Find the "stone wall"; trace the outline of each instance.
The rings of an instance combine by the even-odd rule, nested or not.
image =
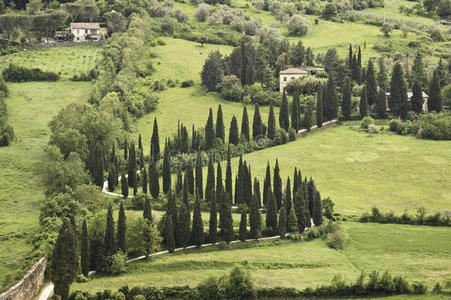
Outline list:
[[[44,281],[44,273],[46,269],[47,263],[47,257],[42,257],[26,274],[21,280],[7,291],[0,295],[0,300],[30,300],[34,298],[39,292],[42,285]]]

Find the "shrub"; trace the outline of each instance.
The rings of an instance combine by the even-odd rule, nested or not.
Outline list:
[[[289,141],[295,141],[297,137],[297,133],[295,129],[291,127],[290,127],[288,131],[288,135]]]
[[[177,20],[180,23],[184,23],[188,21],[189,19],[189,18],[188,14],[184,12],[179,9],[176,9],[173,13],[173,15]]]
[[[427,287],[424,283],[420,282],[414,282],[412,285],[413,289],[413,293],[416,294],[425,294],[427,291]]]
[[[384,23],[381,28],[380,30],[384,35],[385,37],[389,37],[390,34],[393,30],[393,25],[392,25],[388,23]]]
[[[111,274],[118,274],[124,272],[126,269],[126,263],[127,255],[120,251],[115,254],[107,257],[106,258],[105,272]]]
[[[368,116],[367,116],[363,118],[360,125],[362,129],[368,129],[368,127],[370,124],[374,124],[374,119],[372,117]]]
[[[169,17],[168,17],[166,18],[165,18],[162,25],[161,26],[162,32],[170,35],[174,34],[175,31],[178,23],[177,19]]]
[[[335,231],[329,234],[328,233],[327,241],[327,245],[332,248],[339,250],[344,248],[344,236],[340,229],[336,229]]]
[[[184,88],[189,87],[194,85],[194,81],[192,80],[185,80],[187,81],[183,81],[181,84],[181,87]]]
[[[38,68],[33,68],[33,69],[17,66],[11,63],[7,68],[3,70],[2,74],[5,81],[10,82],[18,82],[41,81],[56,81],[59,79],[59,75],[53,72],[45,72]]]
[[[210,13],[210,7],[208,4],[202,3],[201,3],[196,10],[195,15],[197,19],[201,22],[205,22],[208,17]]]
[[[287,27],[290,33],[290,34],[295,35],[301,36],[307,34],[309,29],[309,24],[308,20],[304,16],[297,14],[290,18],[288,22],[287,23]]]
[[[14,139],[14,131],[12,127],[10,125],[6,124],[1,124],[1,120],[0,122],[0,146],[8,146]]]
[[[228,277],[224,287],[224,295],[226,299],[238,299],[245,298],[250,296],[254,293],[253,286],[253,281],[249,271],[245,269],[241,266],[235,266],[231,271]]]
[[[89,281],[89,279],[83,275],[81,274],[79,274],[76,279],[76,282],[79,283],[85,283]]]
[[[279,145],[286,144],[288,140],[287,132],[282,128],[278,128],[280,129],[277,129],[275,134],[274,141],[274,145]]]

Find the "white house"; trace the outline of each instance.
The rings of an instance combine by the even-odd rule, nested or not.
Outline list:
[[[280,93],[283,93],[283,91],[287,84],[292,80],[312,74],[313,74],[318,71],[322,71],[324,69],[315,67],[308,66],[306,67],[295,67],[289,68],[285,70],[280,71],[279,75],[280,89]]]
[[[74,36],[74,41],[77,42],[82,42],[86,41],[86,37],[89,35],[92,41],[99,41],[101,38],[100,26],[99,23],[71,23],[70,26],[70,31]]]
[[[428,111],[428,100],[429,96],[424,92],[422,92],[423,103],[422,108],[423,113],[429,112]],[[386,95],[386,103],[387,111],[390,111],[389,107],[388,100],[390,96],[390,93],[387,92]],[[408,101],[410,104],[413,94],[412,92],[407,92]]]

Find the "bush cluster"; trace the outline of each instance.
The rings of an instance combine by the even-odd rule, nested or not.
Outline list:
[[[392,120],[389,125],[389,130],[401,135],[406,135],[410,134],[416,136],[420,138],[436,140],[451,140],[451,114],[446,112],[438,113],[432,113],[420,115],[418,118],[411,121],[401,122],[396,120]]]
[[[0,147],[3,146],[8,146],[10,143],[14,138],[14,131],[12,127],[7,123],[8,119],[7,107],[4,99],[7,97],[9,92],[5,82],[1,76],[0,78]]]
[[[426,209],[423,207],[418,208],[416,215],[410,215],[406,212],[399,216],[395,215],[394,212],[382,213],[377,207],[373,207],[371,213],[365,213],[360,217],[359,222],[366,222],[400,224],[417,225],[440,226],[451,226],[451,211],[448,210],[443,212],[443,214],[437,212],[437,213],[430,215],[426,215]]]
[[[93,80],[97,79],[98,75],[98,71],[95,69],[91,69],[89,72],[85,73],[86,72],[82,72],[79,74],[74,74],[71,78],[70,80],[75,82],[84,81],[88,82]]]
[[[59,79],[59,75],[53,72],[42,71],[41,69],[37,68],[32,68],[34,69],[22,67],[12,64],[10,64],[7,68],[3,70],[2,74],[5,81],[10,82],[18,82],[41,81],[56,81]]]

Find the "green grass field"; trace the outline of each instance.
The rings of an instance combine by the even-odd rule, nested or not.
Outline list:
[[[40,202],[44,199],[44,191],[40,184],[39,175],[39,166],[45,154],[43,150],[47,145],[49,136],[48,121],[63,107],[71,103],[85,103],[92,83],[82,82],[72,82],[64,79],[56,82],[9,83],[10,96],[6,100],[9,116],[9,121],[15,130],[16,140],[9,147],[0,147],[0,177],[4,179],[0,187],[0,290],[14,282],[23,274],[22,266],[32,247],[26,242],[33,230],[37,228]],[[85,52],[83,47],[58,47],[49,49],[45,48],[39,48],[28,52],[27,55],[40,64],[24,63],[26,58],[25,54],[14,54],[13,58],[6,56],[0,57],[0,67],[5,67],[12,60],[25,66],[37,67],[58,72],[64,69],[63,64],[70,64],[74,52],[78,52],[78,64],[83,56],[90,57],[100,48],[87,47]],[[89,59],[83,68],[93,68],[96,59]],[[59,61],[52,67],[52,61]]]
[[[451,245],[447,237],[451,234],[451,229],[421,226],[345,223],[344,228],[347,236],[344,250],[338,251],[328,248],[323,240],[316,240],[309,242],[281,244],[273,243],[262,247],[242,249],[222,250],[207,248],[169,255],[163,255],[150,261],[135,262],[128,265],[128,271],[120,276],[110,277],[95,276],[87,283],[72,285],[72,290],[87,290],[92,292],[107,289],[114,290],[127,284],[131,287],[141,285],[168,286],[187,284],[193,286],[209,276],[219,276],[226,273],[234,264],[243,264],[250,270],[257,286],[280,286],[300,288],[313,287],[322,284],[329,284],[334,275],[341,274],[347,281],[354,281],[362,270],[369,272],[375,270],[381,272],[388,270],[393,274],[405,275],[409,280],[423,280],[430,286],[451,276],[451,254],[448,250]],[[397,242],[392,242],[395,235]],[[417,239],[420,235],[422,240]]]

